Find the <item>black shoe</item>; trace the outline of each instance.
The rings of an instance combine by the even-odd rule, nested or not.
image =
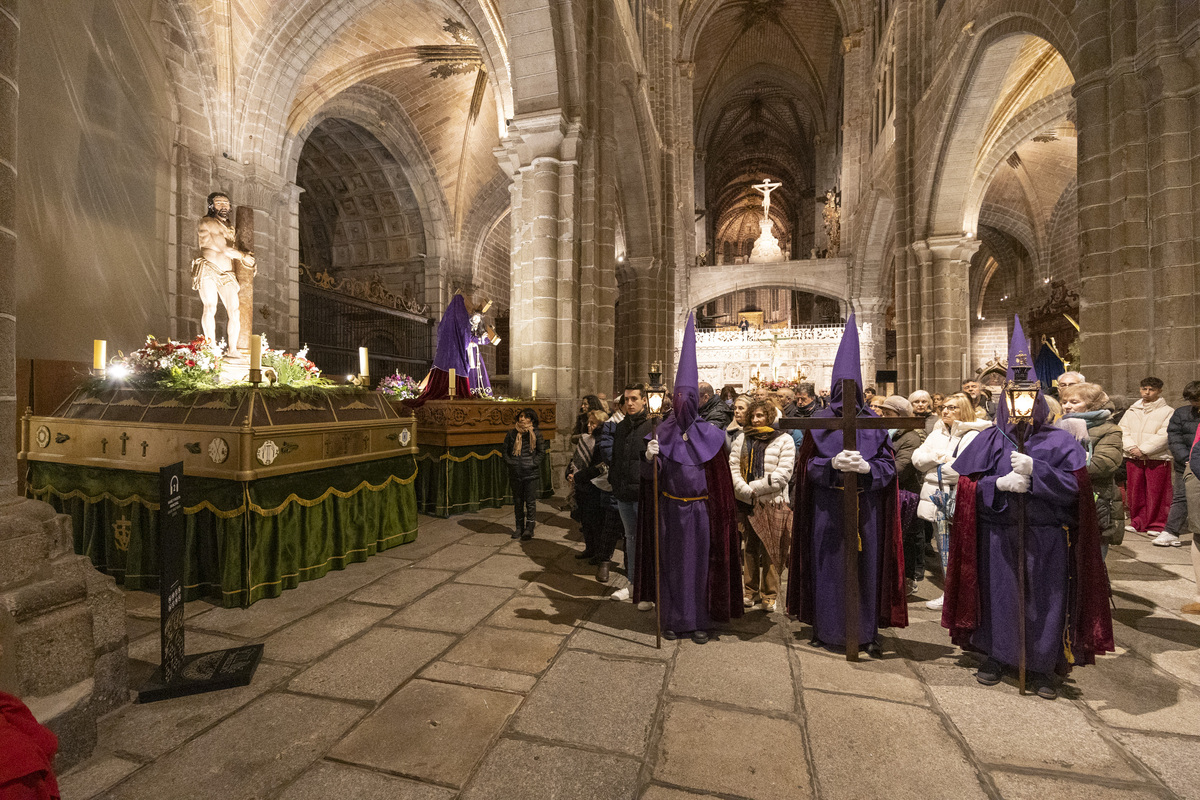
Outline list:
[[[662,638],[668,640],[673,641],[678,639],[678,635],[675,631],[669,630],[662,630]]]
[[[595,555],[589,551],[585,550],[573,556],[576,560],[593,559],[595,558]]]
[[[521,541],[526,541],[531,539],[535,536],[532,529],[526,529],[520,536]]]
[[[1058,692],[1052,676],[1047,674],[1039,673],[1030,673],[1028,676],[1028,688],[1032,690],[1038,697],[1049,700],[1053,700],[1057,698]]]
[[[878,641],[873,641],[867,645],[866,650],[869,657],[876,659],[880,659],[883,657],[883,653],[881,645]]]
[[[522,529],[518,526],[511,535],[511,538],[515,540],[521,538],[522,533]]]
[[[809,641],[809,645],[816,648],[820,648],[824,647],[824,643],[818,638],[815,636]]]
[[[1001,680],[1003,675],[1003,665],[995,659],[989,658],[984,663],[979,669],[976,674],[976,679],[980,684],[989,686],[998,684]]]
[[[602,584],[607,583],[610,577],[609,562],[603,560],[599,565],[596,576],[597,580]]]
[[[710,637],[706,631],[698,630],[692,632],[691,637],[693,642],[700,645],[708,643]]]

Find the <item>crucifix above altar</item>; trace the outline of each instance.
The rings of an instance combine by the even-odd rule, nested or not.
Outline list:
[[[777,181],[773,182],[769,178],[751,187],[763,195],[763,218],[760,222],[760,235],[755,243],[749,259],[750,263],[759,263],[783,261],[783,254],[777,240],[772,231],[773,223],[769,217],[770,205],[770,196],[773,191],[781,187],[782,183]]]

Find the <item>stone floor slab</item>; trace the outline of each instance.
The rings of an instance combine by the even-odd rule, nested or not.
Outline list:
[[[62,776],[58,777],[58,784],[61,797],[67,800],[88,800],[111,787],[141,767],[141,763],[106,754],[94,756]]]
[[[462,544],[477,546],[498,548],[508,544],[512,541],[511,534],[511,526],[494,523],[486,523],[486,531],[474,533],[466,536],[460,540]]]
[[[351,766],[322,761],[310,769],[280,795],[276,800],[330,800],[335,797],[350,800],[377,798],[391,800],[450,800],[456,793],[451,790]]]
[[[595,609],[596,602],[556,597],[534,596],[519,594],[502,606],[487,620],[487,624],[499,627],[563,634],[569,633]]]
[[[298,664],[309,663],[388,616],[390,609],[382,607],[343,601],[338,601],[268,637],[265,643],[264,658]]]
[[[1120,656],[1103,658],[1098,668],[1086,668],[1073,672],[1075,683],[1082,693],[1082,698],[1105,722],[1114,727],[1186,734],[1200,734],[1200,696],[1171,676],[1159,671],[1133,654],[1127,652]]]
[[[273,693],[248,706],[181,748],[140,771],[105,796],[114,800],[212,800],[249,800],[262,797],[304,770],[361,718],[366,710],[344,703],[283,693]]]
[[[467,632],[511,597],[512,589],[454,583],[448,583],[437,588],[389,617],[386,624],[398,626],[461,633]]]
[[[422,569],[431,569],[446,570],[457,572],[468,568],[488,557],[489,553],[487,549],[455,542],[416,562]]]
[[[415,600],[438,585],[453,577],[453,572],[441,570],[431,570],[409,567],[392,573],[351,595],[349,599],[356,602],[391,606],[396,607],[403,606]]]
[[[549,739],[640,757],[646,750],[665,672],[664,664],[613,659],[605,656],[569,650],[558,658],[527,699],[511,726],[514,731]]]
[[[1192,737],[1156,736],[1128,732],[1118,733],[1118,740],[1163,781],[1169,789],[1184,800],[1200,800],[1200,738]]]
[[[822,798],[830,800],[872,797],[905,800],[987,798],[973,767],[934,712],[897,703],[806,690],[804,697],[807,736],[812,746],[816,780]],[[907,743],[919,743],[915,756]]]
[[[745,712],[720,709],[682,699],[668,705],[654,769],[654,779],[680,787],[759,800],[800,799],[813,797],[804,750],[804,736],[795,722]]]
[[[1076,777],[1064,778],[1055,778],[994,771],[991,776],[1004,800],[1045,800],[1049,798],[1056,800],[1160,800],[1164,796],[1151,785],[1132,783],[1114,786],[1085,782]]]
[[[419,676],[428,680],[459,684],[522,694],[527,694],[536,685],[537,679],[531,675],[440,661],[436,661],[429,665]]]
[[[151,703],[128,705],[105,717],[99,723],[100,740],[114,750],[147,760],[156,758],[181,745],[189,739],[267,692],[294,674],[294,668],[264,663],[259,666],[250,685],[206,694],[194,695]]]
[[[561,647],[564,637],[527,631],[501,629],[490,627],[482,627],[475,630],[444,656],[443,660],[456,663],[487,668],[534,674],[539,674],[547,668]]]
[[[789,714],[795,710],[796,699],[787,647],[784,643],[767,641],[741,641],[731,636],[702,645],[686,642],[681,643],[668,689],[673,694],[697,699],[729,703],[745,707]],[[730,687],[737,687],[736,691],[730,691]]]
[[[650,785],[642,794],[640,800],[696,800],[699,798],[716,798],[715,795],[695,793],[674,788],[656,785]]]
[[[382,700],[456,640],[447,634],[391,628],[374,628],[359,638],[343,646],[291,681],[289,688],[295,691],[351,700]]]
[[[975,686],[931,686],[936,701],[962,734],[978,760],[991,763],[1034,768],[1079,771],[1119,778],[1131,778],[1131,770],[1095,730],[1081,710],[1067,700],[1047,701],[1035,696],[1019,696],[1015,688],[1005,685],[985,687]]]
[[[521,740],[502,739],[490,752],[461,796],[460,800],[618,800],[635,800],[640,762],[628,758]]]
[[[611,589],[608,585],[600,583],[594,579],[594,568],[589,567],[587,577],[549,570],[543,571],[535,580],[527,584],[521,591],[525,594],[590,599],[602,599],[610,594]]]
[[[456,581],[464,583],[516,588],[521,588],[531,581],[541,577],[543,568],[534,561],[524,556],[494,555],[458,575]]]
[[[340,760],[373,767],[420,779],[432,780],[458,787],[465,783],[477,761],[481,759],[521,700],[520,696],[475,688],[417,680],[404,687],[365,720],[344,740],[331,751],[331,756]]]
[[[308,615],[320,608],[401,567],[395,559],[371,558],[364,562],[348,564],[344,570],[333,570],[320,579],[304,582],[295,588],[285,591],[278,597],[257,602],[248,608],[214,608],[189,620],[190,627],[252,639],[259,639]]]
[[[639,658],[657,658],[666,660],[672,658],[679,645],[678,641],[662,640],[662,648],[656,648],[656,629],[654,612],[639,612],[631,602],[601,601],[591,616],[571,638],[568,644],[571,648]]]
[[[920,705],[928,705],[927,696],[919,678],[902,658],[864,659],[857,662],[847,662],[844,655],[802,644],[794,649],[800,665],[799,674],[801,685],[806,689],[820,689]]]

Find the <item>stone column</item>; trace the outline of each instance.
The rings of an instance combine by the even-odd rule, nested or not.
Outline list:
[[[960,387],[962,354],[970,352],[969,304],[970,300],[969,273],[971,260],[982,243],[977,239],[960,235],[935,237],[914,243],[913,248],[921,262],[923,272],[931,276],[918,308],[912,310],[923,317],[922,330],[930,330],[930,335],[922,337],[916,351],[923,353],[922,382],[926,390],[948,392]]]
[[[96,718],[128,700],[127,649],[124,599],[111,578],[97,574],[86,557],[74,555],[70,520],[45,503],[16,497],[15,303],[14,298],[16,235],[15,231],[16,137],[18,118],[17,60],[19,37],[17,2],[0,0],[0,115],[0,360],[0,460],[0,690],[22,697],[38,719],[59,735],[59,755],[55,765],[59,772],[90,755],[96,743]]]

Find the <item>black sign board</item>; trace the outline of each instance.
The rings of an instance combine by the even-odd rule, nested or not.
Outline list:
[[[160,507],[158,516],[160,585],[161,663],[162,680],[166,685],[174,682],[184,662],[184,608],[182,595],[185,529],[182,495],[183,462],[159,469],[159,491]]]
[[[138,693],[138,702],[143,703],[250,684],[263,652],[263,644],[257,644],[185,657],[183,588],[186,526],[182,500],[183,462],[160,469],[160,504],[158,517],[160,585],[161,665]]]

